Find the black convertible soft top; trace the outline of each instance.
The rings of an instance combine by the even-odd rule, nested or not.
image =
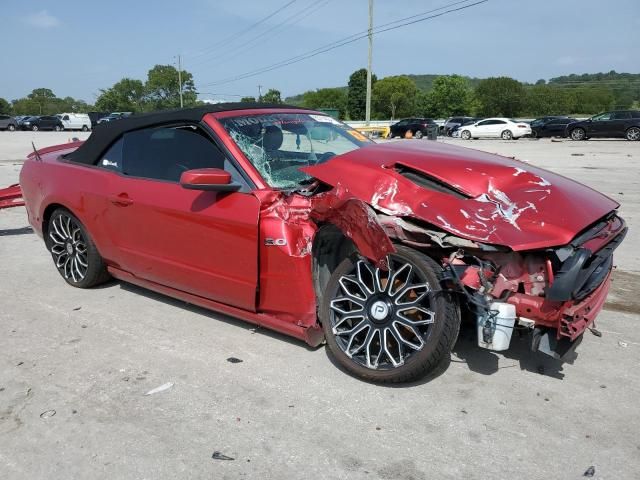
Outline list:
[[[195,108],[171,110],[131,116],[98,125],[88,139],[77,149],[64,156],[65,159],[78,163],[89,164],[95,164],[110,146],[124,133],[135,130],[161,125],[185,122],[194,123],[200,122],[207,113],[251,109],[272,109],[276,108],[289,109],[300,109],[300,107],[278,104],[272,104],[248,102],[240,103],[227,103],[211,104]]]

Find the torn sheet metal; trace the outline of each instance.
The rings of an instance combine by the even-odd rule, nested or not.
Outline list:
[[[21,185],[15,184],[5,188],[0,189],[0,209],[16,207],[25,205],[20,186]]]
[[[585,186],[559,175],[511,159],[469,149],[435,142],[390,142],[362,148],[336,157],[325,163],[301,169],[306,173],[333,187],[340,183],[354,197],[368,204],[377,211],[389,215],[419,219],[467,240],[490,244],[507,246],[514,250],[528,250],[566,244],[580,231],[619,206],[615,201]],[[394,162],[392,158],[401,158],[401,164]],[[406,167],[415,173],[406,175]]]

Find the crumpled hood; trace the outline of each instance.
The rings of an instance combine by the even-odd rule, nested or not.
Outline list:
[[[567,244],[582,230],[620,205],[614,200],[586,186],[557,174],[508,158],[461,147],[426,141],[398,141],[368,146],[333,158],[327,162],[316,166],[303,168],[306,173],[332,186],[342,185],[355,197],[371,205],[374,209],[390,215],[419,218],[460,237],[485,243],[507,246],[514,250],[528,250]]]

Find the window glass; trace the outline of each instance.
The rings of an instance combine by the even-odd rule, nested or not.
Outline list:
[[[500,120],[495,120],[494,119],[493,124],[498,125],[506,124],[508,122]],[[510,120],[514,123],[519,123],[514,120]]]
[[[342,123],[330,117],[323,115],[300,113],[268,113],[267,114],[240,116],[221,119],[221,123],[231,137],[268,184],[275,188],[295,188],[310,178],[303,171],[299,168],[323,163],[336,155],[343,154],[371,143],[366,137]]]
[[[640,118],[640,111],[633,111],[632,113],[632,117],[635,118]]]
[[[604,114],[597,115],[593,117],[592,118],[593,121],[606,121],[611,119],[612,113],[602,113]]]
[[[69,120],[69,115],[66,115],[61,119],[65,120]]]
[[[617,112],[613,114],[612,119],[627,119],[632,118],[630,112]]]
[[[478,123],[477,126],[482,126],[491,125],[492,123],[492,121],[490,120],[486,120]]]
[[[146,129],[125,133],[107,152],[98,164],[102,168],[120,172],[128,176],[175,182],[179,182],[181,174],[188,170],[203,168],[218,168],[223,169],[231,173],[233,182],[246,184],[233,164],[227,160],[223,153],[200,129],[190,126],[183,127],[157,128]]]

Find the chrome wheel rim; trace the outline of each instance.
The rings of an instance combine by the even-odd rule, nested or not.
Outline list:
[[[62,214],[53,219],[48,235],[51,241],[50,249],[56,266],[65,279],[78,283],[82,281],[86,276],[89,267],[88,262],[87,242],[80,227],[74,219],[67,215]]]
[[[628,139],[633,141],[638,140],[640,139],[640,129],[636,128],[632,128],[628,130],[627,137]]]
[[[471,136],[470,133],[471,132],[465,131],[463,132],[462,133],[462,138],[465,139],[470,139]]]
[[[507,140],[511,139],[512,135],[510,131],[506,131],[502,133],[502,138],[506,140]]]
[[[576,140],[580,140],[584,137],[584,133],[583,130],[580,129],[576,129],[572,131],[571,134],[572,139]]]
[[[411,264],[395,256],[389,256],[389,270],[385,271],[374,267],[365,260],[359,260],[355,265],[353,271],[339,279],[338,290],[330,303],[330,317],[332,333],[339,348],[354,362],[366,368],[374,370],[388,370],[402,366],[410,357],[424,348],[435,319],[435,313],[432,309],[433,302],[430,285],[422,273]]]
[[[421,131],[417,131],[415,135],[416,140],[417,139],[421,139],[423,137],[423,133]]]

